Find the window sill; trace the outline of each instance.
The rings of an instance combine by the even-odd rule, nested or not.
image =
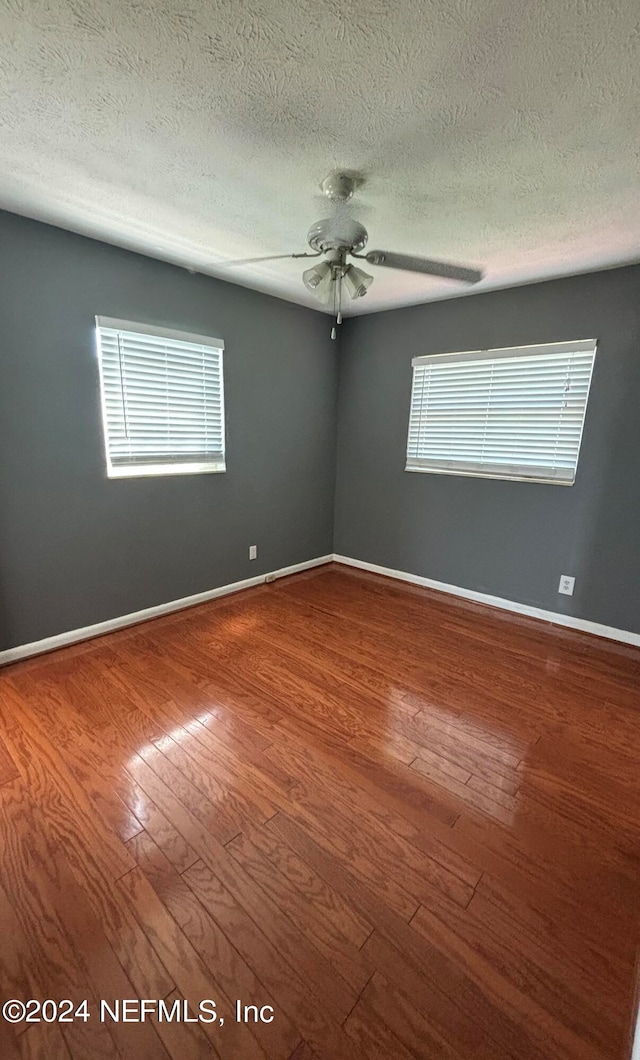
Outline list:
[[[451,475],[461,477],[469,477],[517,482],[525,482],[569,487],[575,485],[575,479],[569,480],[554,478],[537,477],[514,474],[506,474],[457,469],[447,469],[411,466],[406,465],[404,471],[424,474]]]
[[[192,463],[178,464],[171,464],[127,465],[115,467],[111,466],[107,468],[107,475],[109,479],[168,476],[195,474],[209,474],[226,472],[226,463]]]

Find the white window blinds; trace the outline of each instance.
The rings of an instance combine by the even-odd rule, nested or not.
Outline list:
[[[223,369],[223,341],[218,339],[206,338],[103,317],[96,317],[108,477],[225,471]]]
[[[597,341],[593,339],[545,345],[418,357],[413,360],[413,379],[407,447],[406,470],[542,481],[569,485],[574,483]]]

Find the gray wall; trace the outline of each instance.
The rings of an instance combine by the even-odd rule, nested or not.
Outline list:
[[[118,616],[332,552],[337,364],[336,344],[329,339],[328,318],[309,310],[10,214],[0,213],[0,650]],[[104,464],[93,328],[95,313],[224,338],[228,469],[226,474],[107,480]],[[248,561],[248,545],[258,543],[258,561]]]
[[[325,315],[9,214],[0,214],[0,650],[125,614],[334,551],[345,555],[640,633],[640,266],[350,319],[343,324],[341,345],[331,342]],[[413,355],[597,336],[599,347],[576,485],[571,487],[407,473],[403,470]],[[104,469],[93,324],[95,313],[224,337],[228,468],[225,474],[108,481]],[[577,577],[574,598],[557,595],[560,573]],[[340,374],[337,478],[335,456],[338,363]],[[248,561],[248,545],[259,545],[259,560]]]
[[[640,267],[636,266],[355,318],[345,322],[340,373],[335,545],[336,553],[640,633]],[[411,379],[411,360],[415,355],[595,337],[599,344],[576,483],[571,487],[404,472],[404,463]],[[574,597],[557,594],[560,574],[576,576]]]

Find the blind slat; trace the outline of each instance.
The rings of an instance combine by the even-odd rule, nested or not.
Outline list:
[[[120,477],[130,466],[134,473],[171,473],[172,464],[176,470],[224,470],[224,410],[222,349],[214,344],[208,345],[198,337],[166,335],[153,328],[148,335],[142,330],[102,326],[98,317],[97,331],[102,393],[104,428],[108,468]]]
[[[407,444],[406,469],[567,482],[574,482],[597,342],[581,340],[573,351],[567,342],[541,348],[527,347],[476,354],[432,356],[414,360]]]

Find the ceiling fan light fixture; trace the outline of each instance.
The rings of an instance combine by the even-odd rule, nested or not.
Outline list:
[[[374,278],[362,270],[355,266],[349,264],[344,273],[344,280],[351,298],[356,299],[365,295]]]
[[[302,277],[305,287],[321,301],[327,304],[331,295],[332,273],[332,269],[330,263],[324,261],[303,272]]]

